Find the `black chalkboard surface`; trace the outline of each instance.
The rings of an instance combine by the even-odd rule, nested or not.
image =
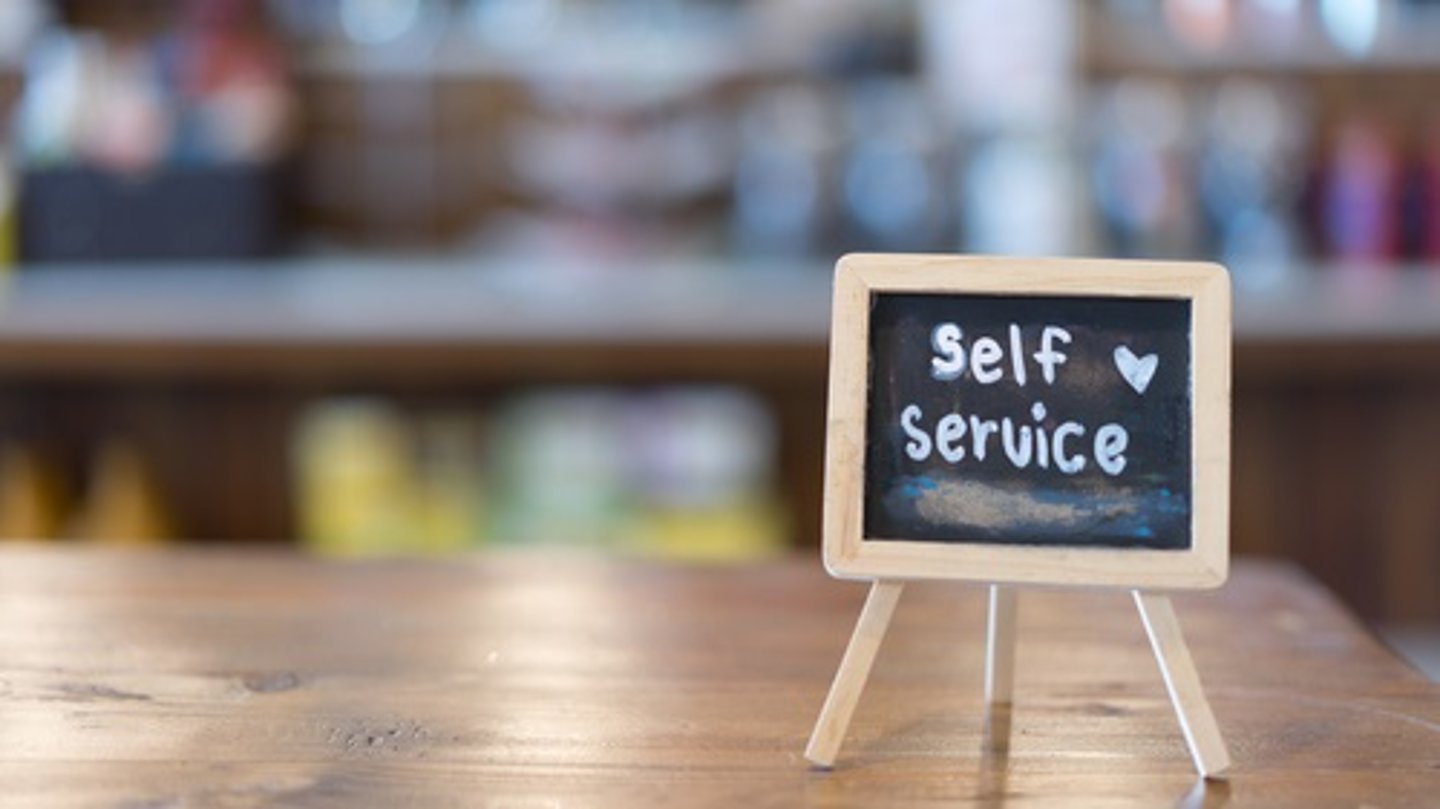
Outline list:
[[[864,475],[864,536],[875,540],[1186,550],[1191,547],[1192,496],[1191,303],[1189,299],[874,292],[871,297]]]

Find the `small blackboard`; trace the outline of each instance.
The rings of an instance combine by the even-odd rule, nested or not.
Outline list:
[[[870,315],[870,368],[865,470],[865,535],[945,542],[1188,549],[1190,545],[1190,304],[1189,300],[990,296],[992,295],[875,294]]]
[[[971,257],[861,255],[843,258],[837,268],[827,466],[826,561],[833,573],[861,577],[922,577],[1163,587],[1210,587],[1223,581],[1228,563],[1229,361],[1229,284],[1224,268],[1203,263],[1004,259]]]

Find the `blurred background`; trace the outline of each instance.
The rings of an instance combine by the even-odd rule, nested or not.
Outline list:
[[[1293,558],[1419,655],[1440,619],[1440,3],[1421,0],[914,0],[0,0],[0,537],[125,544],[288,542],[331,556],[431,553],[552,543],[658,558],[730,561],[769,557],[818,544],[830,267],[850,249],[1220,259],[1233,271],[1237,295],[1233,538],[1236,552]]]

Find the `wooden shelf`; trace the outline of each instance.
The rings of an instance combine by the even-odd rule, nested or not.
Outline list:
[[[599,361],[604,372],[622,377],[789,374],[800,361],[821,370],[828,331],[830,274],[827,265],[799,263],[758,266],[692,261],[656,262],[633,266],[580,266],[538,262],[400,256],[286,260],[280,262],[26,268],[15,274],[0,301],[0,368],[12,374],[109,374],[153,371],[209,375],[359,370],[396,376],[440,370],[526,379],[554,374],[568,377]],[[1261,292],[1237,289],[1236,337],[1239,348],[1281,346],[1304,348],[1440,342],[1440,269],[1417,267],[1370,271],[1337,267],[1298,267],[1288,282]]]
[[[1325,265],[1295,268],[1287,280],[1262,290],[1236,289],[1236,342],[1245,343],[1291,342],[1306,343],[1373,342],[1421,340],[1440,340],[1440,267],[1421,266],[1373,267]]]
[[[1440,50],[1435,47],[1435,37],[1440,34],[1440,12],[1411,7],[1403,19],[1387,20],[1372,51],[1360,57],[1347,54],[1322,31],[1319,21],[1307,16],[1299,21],[1294,36],[1287,42],[1264,43],[1240,28],[1240,20],[1230,40],[1207,50],[1180,40],[1166,28],[1159,16],[1132,21],[1097,13],[1090,14],[1085,37],[1087,61],[1093,69],[1115,73],[1165,73],[1183,76],[1190,74],[1266,73],[1271,74],[1381,73],[1440,70]]]
[[[187,535],[213,541],[294,536],[293,502],[286,465],[294,419],[314,398],[358,390],[403,400],[485,403],[489,396],[533,384],[718,382],[748,386],[771,405],[779,430],[777,479],[792,514],[797,543],[814,545],[820,536],[830,273],[821,262],[766,267],[677,260],[622,267],[562,266],[554,262],[372,256],[300,259],[260,264],[26,268],[13,276],[0,302],[0,370],[16,395],[0,398],[0,423],[78,455],[106,435],[126,435],[152,459]],[[1337,267],[1303,267],[1264,292],[1237,287],[1233,532],[1236,551],[1300,559],[1366,615],[1415,620],[1440,615],[1430,569],[1413,561],[1430,558],[1440,507],[1423,482],[1436,478],[1433,448],[1440,436],[1440,270],[1418,266],[1376,273]]]
[[[791,265],[733,269],[693,262],[606,267],[406,257],[391,258],[311,259],[258,264],[28,268],[16,274],[0,307],[0,368],[13,372],[70,374],[170,370],[208,375],[275,371],[363,370],[400,376],[435,370],[524,378],[550,374],[571,375],[592,364],[616,376],[788,373],[796,360],[822,363],[828,325],[829,275],[823,268]]]

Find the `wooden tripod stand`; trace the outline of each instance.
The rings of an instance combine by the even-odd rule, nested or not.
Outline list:
[[[1207,700],[1169,596],[1132,590],[1132,594],[1196,769],[1203,777],[1214,778],[1230,766],[1230,757]],[[875,580],[809,741],[805,758],[822,768],[832,767],[903,588],[903,580]],[[1015,586],[995,584],[989,587],[985,680],[986,710],[1008,709],[1013,700],[1013,688],[1018,596]]]

